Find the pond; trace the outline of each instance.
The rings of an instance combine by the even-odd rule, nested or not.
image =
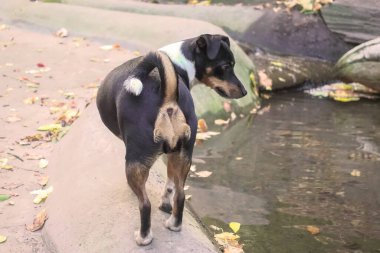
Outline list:
[[[380,252],[380,105],[377,101],[363,100],[352,103],[341,103],[329,100],[314,98],[300,92],[289,92],[275,95],[268,100],[264,100],[261,113],[244,117],[222,131],[221,135],[216,136],[196,147],[194,157],[197,171],[207,170],[214,172],[208,178],[190,177],[187,182],[190,186],[186,193],[192,195],[190,203],[207,227],[213,225],[221,228],[225,231],[232,232],[228,226],[228,222],[240,222],[241,227],[237,234],[245,252],[303,253],[308,252]],[[313,235],[305,229],[309,224],[320,229],[320,233]]]

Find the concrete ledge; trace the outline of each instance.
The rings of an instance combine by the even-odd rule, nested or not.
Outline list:
[[[151,245],[144,247],[137,246],[134,240],[133,232],[139,228],[139,216],[137,199],[127,185],[124,169],[124,155],[125,151],[123,143],[109,132],[100,120],[96,107],[93,103],[77,121],[69,132],[56,147],[51,157],[49,167],[50,183],[54,188],[54,192],[47,198],[47,209],[49,218],[43,230],[43,237],[51,252],[101,253],[108,252],[143,252],[148,251],[157,253],[178,252],[218,252],[189,211],[185,209],[183,228],[179,233],[167,230],[162,224],[169,216],[157,209],[164,183],[162,173],[165,169],[164,163],[159,159],[151,170],[147,186],[149,195],[152,205],[152,228],[154,239]]]

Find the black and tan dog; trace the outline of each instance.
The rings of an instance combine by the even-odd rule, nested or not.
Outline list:
[[[164,153],[168,155],[167,173],[168,177],[162,198],[161,210],[171,213],[170,218],[165,222],[165,226],[172,231],[179,231],[181,227],[185,197],[183,188],[190,168],[197,127],[197,120],[190,91],[191,82],[196,78],[215,90],[220,95],[227,98],[241,98],[247,93],[243,86],[234,73],[233,69],[235,62],[228,38],[224,36],[204,34],[198,37],[171,44],[145,56],[133,59],[112,70],[105,79],[99,90],[97,98],[97,105],[103,122],[115,135],[124,141],[126,148],[126,172],[128,184],[138,197],[141,222],[140,230],[135,233],[137,245],[148,245],[152,240],[150,212],[151,214],[151,205],[146,192],[145,186],[150,168],[160,154]]]

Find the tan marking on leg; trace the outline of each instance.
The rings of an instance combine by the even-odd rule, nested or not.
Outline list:
[[[175,187],[175,192],[173,200],[173,208],[172,213],[168,220],[165,223],[165,227],[173,231],[180,231],[181,229],[183,213],[185,197],[184,191],[184,187],[187,175],[190,169],[191,161],[182,153],[175,153],[168,155],[168,172],[172,173],[174,181]]]

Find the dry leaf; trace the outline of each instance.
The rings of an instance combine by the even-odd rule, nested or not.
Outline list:
[[[203,119],[199,119],[198,122],[198,128],[200,131],[201,132],[206,132],[208,131],[208,127],[205,120]]]
[[[46,189],[41,189],[30,192],[32,193],[31,194],[36,195],[38,195],[34,198],[33,203],[38,204],[45,200],[47,200],[46,199],[51,192],[52,194],[53,188],[51,185],[50,187]]]
[[[360,177],[361,176],[361,172],[359,170],[355,169],[353,170],[352,170],[351,174],[350,172],[351,176]]]
[[[75,98],[75,93],[71,92],[67,92],[62,95],[64,95],[66,99],[70,99]]]
[[[0,158],[0,169],[12,170],[13,168],[13,166],[8,164],[8,159],[6,158]]]
[[[223,106],[224,110],[228,113],[229,111],[230,113],[232,109],[231,108],[231,103],[226,101],[223,103]]]
[[[44,125],[39,127],[37,130],[40,131],[51,131],[58,130],[62,129],[62,128],[61,124],[47,124],[49,125]]]
[[[221,134],[218,132],[207,131],[209,132],[201,133],[197,133],[196,138],[198,140],[206,140],[212,137],[213,136]]]
[[[272,80],[268,77],[264,71],[260,71],[258,72],[260,83],[260,85],[264,87],[266,91],[267,90],[272,90]]]
[[[36,231],[42,228],[44,224],[48,217],[47,214],[46,209],[44,209],[38,213],[34,219],[32,224],[26,226],[26,229],[32,232]]]
[[[118,44],[114,44],[112,45],[104,45],[100,47],[100,49],[108,51],[114,49],[120,49],[120,45]]]
[[[184,188],[185,191],[189,189],[189,186],[187,185],[185,185]]]
[[[203,177],[201,178],[208,177],[213,173],[210,171],[199,171],[194,173],[199,177]]]
[[[195,172],[196,170],[196,165],[191,165],[190,170],[190,171]]]
[[[229,226],[233,231],[235,233],[237,233],[239,231],[241,224],[237,222],[231,222],[230,221]]]
[[[214,225],[211,225],[209,226],[212,230],[217,231],[223,231],[223,229]]]
[[[223,252],[226,253],[244,253],[243,249],[240,247],[236,247],[229,245],[226,248],[225,247]]]
[[[308,225],[306,228],[309,233],[313,235],[316,235],[320,233],[320,229],[317,227],[312,225]]]
[[[0,235],[0,244],[6,242],[7,238],[6,236],[2,235]]]
[[[8,123],[12,123],[17,122],[21,120],[22,119],[16,116],[9,116],[9,118],[8,116],[6,120]]]
[[[192,196],[193,195],[187,195],[186,193],[185,198],[185,200],[190,200]]]
[[[40,179],[39,183],[41,186],[45,186],[48,182],[49,178],[48,176],[44,176]]]
[[[46,159],[40,159],[39,162],[39,168],[42,169],[46,168],[48,165],[48,160]]]
[[[38,97],[32,96],[34,97],[30,97],[23,100],[24,103],[29,105],[34,104],[38,101],[39,101],[39,97]]]
[[[55,34],[57,37],[62,37],[60,38],[68,37],[69,34],[67,29],[66,28],[62,28],[58,30]]]
[[[269,105],[261,109],[256,113],[259,115],[263,115],[265,113],[269,112],[271,107],[271,105]]]
[[[230,120],[231,119],[226,120],[220,119],[216,119],[214,122],[214,124],[219,126],[224,125],[225,125],[229,124]]]
[[[235,160],[239,160],[238,161],[243,159],[243,157],[235,157]]]
[[[233,121],[237,118],[235,117],[237,117],[235,113],[233,111],[230,116],[232,122]]]

